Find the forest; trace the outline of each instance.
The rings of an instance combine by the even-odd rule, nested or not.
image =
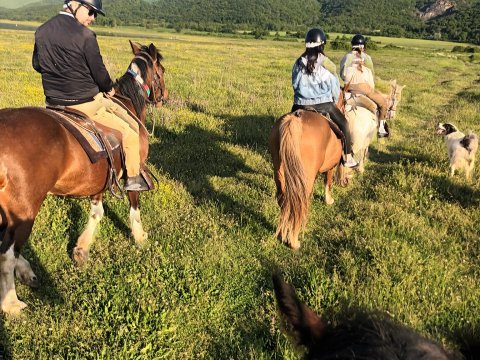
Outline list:
[[[241,1],[231,0],[105,0],[104,7],[108,16],[97,19],[97,24],[112,27],[126,25],[135,25],[149,28],[158,27],[166,27],[180,31],[187,29],[216,33],[231,33],[243,31],[259,34],[274,31],[285,31],[301,37],[310,26],[321,26],[326,32],[359,33],[371,35],[446,40],[480,44],[480,0],[457,0],[453,11],[446,12],[426,21],[419,16],[423,9],[436,2],[429,0],[360,0],[307,0],[300,2],[293,0],[266,0],[262,1],[248,0]],[[59,7],[59,0],[43,0],[14,9],[0,8],[0,19],[44,21],[55,13]]]

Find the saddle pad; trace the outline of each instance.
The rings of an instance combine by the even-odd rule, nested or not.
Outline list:
[[[76,122],[76,119],[67,115],[64,110],[49,109],[52,111],[50,112],[60,124],[64,126],[77,140],[84,150],[92,163],[96,163],[100,159],[107,157],[107,152],[101,141],[93,131]],[[75,117],[77,115],[71,114]]]

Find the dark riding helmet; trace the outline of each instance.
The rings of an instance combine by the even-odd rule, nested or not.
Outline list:
[[[82,4],[88,5],[90,7],[98,13],[104,16],[105,16],[105,12],[103,10],[102,4],[102,0],[74,0]],[[72,0],[64,0],[65,4],[67,4]]]
[[[365,46],[366,44],[366,40],[364,36],[360,34],[357,34],[353,36],[351,42],[352,46],[361,46],[361,45]]]
[[[305,43],[307,48],[311,48],[326,44],[327,40],[325,33],[320,29],[316,28],[311,28],[307,33],[305,39]]]

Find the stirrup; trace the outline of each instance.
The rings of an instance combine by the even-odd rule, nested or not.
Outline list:
[[[151,189],[149,187],[142,175],[136,175],[138,176],[128,177],[125,183],[125,190],[128,191],[147,191]]]

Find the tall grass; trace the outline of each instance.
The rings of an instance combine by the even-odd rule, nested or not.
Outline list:
[[[172,99],[165,107],[150,114],[148,126],[157,121],[151,140],[150,166],[161,182],[157,190],[141,197],[144,224],[150,235],[147,249],[136,249],[127,229],[128,204],[106,196],[105,213],[87,267],[78,270],[70,259],[72,248],[87,219],[88,200],[50,197],[44,202],[24,254],[41,280],[41,287],[37,292],[17,283],[18,296],[30,306],[17,318],[1,317],[0,340],[7,354],[15,359],[87,359],[185,359],[296,358],[299,353],[281,332],[269,276],[275,267],[281,268],[302,299],[318,312],[330,314],[332,319],[347,306],[387,311],[397,320],[453,348],[463,345],[459,335],[480,337],[480,301],[479,268],[480,190],[478,170],[470,184],[460,176],[449,178],[447,155],[443,140],[433,133],[436,122],[454,122],[460,129],[480,132],[480,64],[416,46],[372,51],[380,86],[393,77],[406,86],[397,118],[391,122],[392,139],[373,144],[365,174],[356,178],[352,187],[332,189],[337,203],[329,208],[323,204],[323,185],[316,186],[300,252],[295,253],[279,244],[274,237],[278,213],[271,161],[266,146],[270,125],[291,108],[290,70],[303,47],[298,43],[192,36],[176,34],[144,34],[135,41],[156,43],[165,57],[166,81]],[[40,77],[31,67],[33,32],[0,30],[0,108],[44,104]],[[113,77],[121,77],[132,57],[127,38],[98,37],[104,58]],[[343,53],[329,51],[328,55],[338,64]]]

